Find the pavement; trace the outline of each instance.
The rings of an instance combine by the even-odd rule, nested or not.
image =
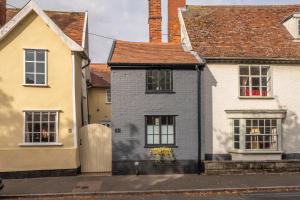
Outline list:
[[[283,174],[260,174],[238,175],[225,175],[221,176],[188,174],[166,175],[131,176],[89,176],[85,175],[70,177],[41,178],[29,179],[16,179],[4,180],[5,187],[0,193],[0,199],[11,197],[49,197],[53,196],[92,195],[145,195],[150,194],[154,195],[171,194],[182,194],[186,193],[193,194],[207,194],[230,193],[232,194],[240,192],[244,193],[255,192],[300,192],[300,173],[285,173]]]

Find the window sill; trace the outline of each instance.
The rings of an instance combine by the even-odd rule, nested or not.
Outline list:
[[[229,153],[242,154],[281,154],[284,152],[282,151],[275,151],[277,150],[272,151],[268,150],[269,151],[265,150],[267,151],[259,150],[244,150],[246,151],[242,150],[231,150],[233,151],[229,151]]]
[[[145,94],[176,94],[176,92],[170,91],[171,92],[165,91],[157,91],[149,92],[151,91],[146,91]]]
[[[276,99],[272,96],[268,97],[258,96],[240,96],[237,98],[242,99],[258,99],[269,100]]]
[[[21,147],[59,147],[64,145],[61,143],[23,143],[18,145]]]
[[[144,148],[164,148],[162,147],[171,148],[178,148],[178,146],[174,145],[145,145]]]
[[[111,102],[105,102],[105,104],[111,104]]]
[[[50,86],[49,85],[45,85],[33,84],[22,84],[22,86],[27,87],[32,87],[45,88],[50,88]]]

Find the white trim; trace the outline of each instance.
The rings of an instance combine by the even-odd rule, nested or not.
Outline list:
[[[86,36],[88,33],[87,34],[88,22],[88,13],[86,10],[85,15],[84,26],[83,30],[82,41],[82,47],[85,51],[86,40]]]
[[[225,110],[225,111],[227,114],[227,118],[230,119],[250,119],[248,118],[258,119],[271,118],[278,119],[282,119],[286,118],[287,110]]]
[[[35,11],[45,22],[60,38],[72,51],[80,51],[80,52],[84,51],[83,48],[65,34],[42,9],[40,9],[38,5],[32,0],[24,7],[7,23],[0,29],[0,41],[1,41],[19,24],[31,11]]]
[[[184,20],[182,13],[186,11],[186,8],[179,8],[178,11],[178,16],[180,24],[181,34],[181,40],[183,41],[181,41],[185,46],[187,49],[187,50],[191,51],[193,49],[191,43],[187,30]]]
[[[73,131],[74,143],[74,147],[77,148],[78,146],[78,138],[77,121],[76,98],[76,70],[75,59],[75,55],[76,54],[72,53],[72,86],[73,104]]]

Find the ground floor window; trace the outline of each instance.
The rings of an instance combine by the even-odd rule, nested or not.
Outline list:
[[[279,127],[281,124],[281,119],[234,119],[233,123],[233,127],[234,149],[255,150],[272,150],[276,151],[279,150],[279,145],[278,140],[280,135]]]
[[[56,111],[26,111],[25,114],[25,143],[56,143],[57,141],[58,129],[58,112]]]
[[[146,116],[146,145],[175,145],[175,116]]]

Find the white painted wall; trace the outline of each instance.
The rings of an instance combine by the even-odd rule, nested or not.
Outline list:
[[[203,145],[203,152],[209,154],[227,154],[232,148],[232,133],[231,120],[227,118],[225,110],[270,109],[287,109],[287,116],[283,123],[282,140],[282,145],[284,153],[300,153],[300,123],[299,119],[300,115],[300,65],[270,65],[272,69],[273,89],[274,99],[239,99],[239,65],[231,64],[208,64],[202,74],[202,91],[203,131],[203,141],[206,141]]]

